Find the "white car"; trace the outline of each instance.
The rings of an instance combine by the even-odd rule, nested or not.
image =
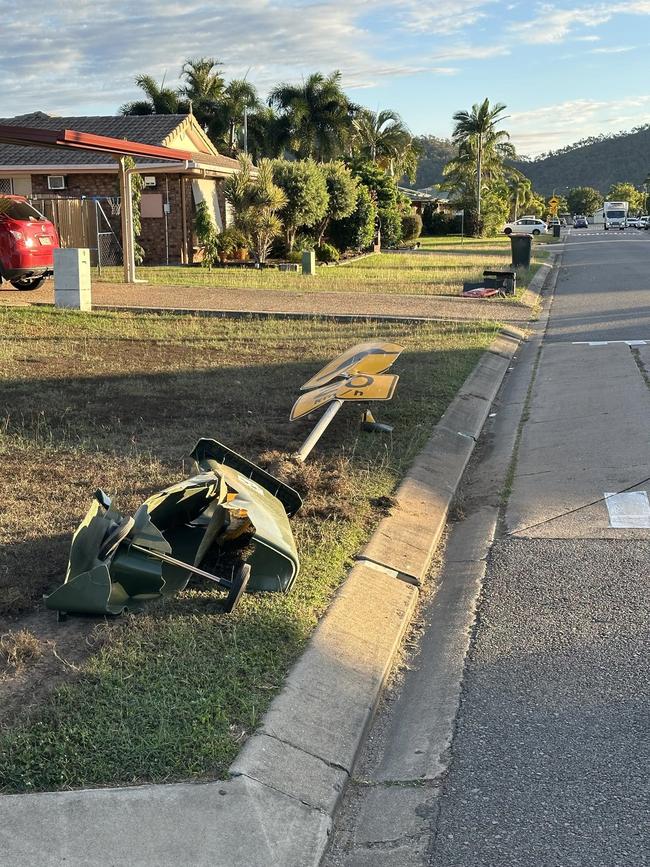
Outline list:
[[[646,216],[635,217],[628,220],[628,226],[633,227],[639,229],[645,229],[648,222],[649,218],[646,214]]]
[[[502,231],[507,235],[514,233],[526,233],[534,235],[546,234],[548,231],[548,226],[544,221],[534,216],[524,216],[515,221],[507,223]]]

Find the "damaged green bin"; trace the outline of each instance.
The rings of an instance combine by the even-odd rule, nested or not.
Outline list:
[[[180,592],[193,575],[215,582],[227,592],[223,610],[231,611],[245,590],[288,592],[299,571],[299,561],[289,519],[303,504],[297,492],[245,458],[212,439],[200,439],[192,453],[199,473],[149,497],[131,518],[111,509],[111,500],[100,490],[73,537],[65,582],[45,599],[46,607],[65,613],[114,614],[140,610],[148,600]],[[220,575],[206,570],[211,562],[216,561]]]

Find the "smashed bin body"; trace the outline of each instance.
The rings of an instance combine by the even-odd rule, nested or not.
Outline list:
[[[301,498],[294,490],[238,454],[214,440],[201,439],[192,453],[199,473],[154,494],[140,506],[133,517],[125,516],[111,509],[110,499],[100,490],[73,537],[65,582],[45,599],[45,606],[63,613],[119,614],[128,610],[140,610],[147,601],[184,590],[192,574],[211,580],[228,592],[223,608],[230,612],[246,589],[288,592],[299,571],[299,559],[288,518],[301,506]],[[221,574],[214,574],[201,567],[214,560]],[[252,549],[246,558],[237,553]]]

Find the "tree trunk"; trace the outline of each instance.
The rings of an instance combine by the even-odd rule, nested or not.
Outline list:
[[[482,171],[482,134],[479,133],[478,139],[477,160],[477,221],[480,228],[481,221],[481,201]]]
[[[321,223],[318,232],[318,246],[321,246],[323,243],[324,236],[330,221],[330,217],[328,213],[325,217]]]

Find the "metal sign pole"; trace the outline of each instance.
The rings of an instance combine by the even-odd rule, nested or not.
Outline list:
[[[293,455],[294,459],[300,463],[304,462],[309,454],[337,413],[343,405],[343,400],[333,400],[305,441],[301,448]]]

